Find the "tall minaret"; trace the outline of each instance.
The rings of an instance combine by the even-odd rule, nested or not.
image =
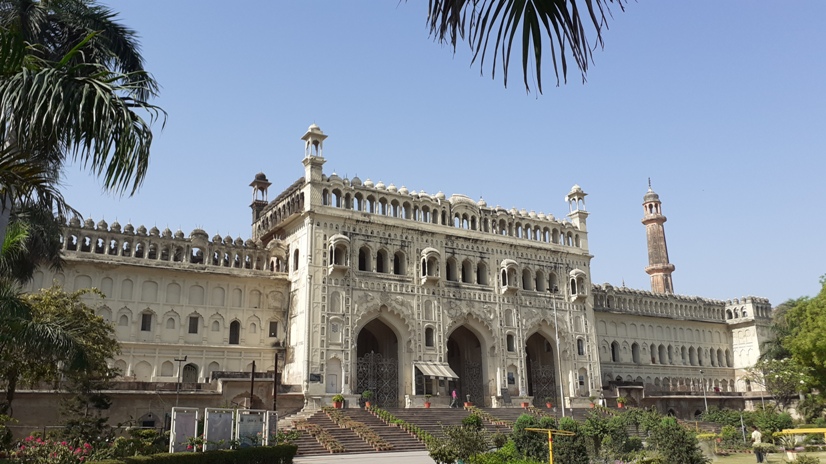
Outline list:
[[[652,190],[649,178],[649,188],[644,197],[644,217],[642,221],[646,228],[649,263],[645,270],[650,276],[651,282],[651,291],[655,293],[663,293],[670,294],[674,293],[673,284],[671,275],[675,268],[669,261],[663,223],[666,222],[666,217],[662,215],[660,197]]]

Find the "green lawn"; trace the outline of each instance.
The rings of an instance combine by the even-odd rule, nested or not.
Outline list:
[[[756,459],[753,454],[739,453],[728,456],[715,457],[714,464],[749,464],[756,463]],[[764,462],[771,463],[782,463],[787,462],[785,453],[771,453],[767,455]],[[815,453],[805,453],[806,455],[819,457],[824,464],[826,464],[826,452],[817,452]]]

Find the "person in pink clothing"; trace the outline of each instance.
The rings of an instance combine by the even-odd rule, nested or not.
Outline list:
[[[456,390],[455,387],[452,391],[451,395],[452,399],[450,406],[451,408],[455,408],[458,407],[458,395]]]

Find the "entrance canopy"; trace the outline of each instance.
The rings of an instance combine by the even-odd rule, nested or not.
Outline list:
[[[449,379],[458,379],[459,377],[450,367],[446,362],[414,361],[414,366],[420,370],[423,375],[430,378]]]

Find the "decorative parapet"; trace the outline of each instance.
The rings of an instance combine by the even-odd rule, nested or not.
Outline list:
[[[405,187],[397,188],[392,183],[388,186],[381,182],[375,184],[369,179],[363,182],[356,176],[352,180],[334,175],[324,176],[313,187],[321,193],[320,204],[312,204],[313,208],[322,207],[342,209],[359,213],[482,232],[568,247],[581,248],[587,234],[567,219],[556,219],[553,215],[512,208],[508,210],[499,206],[489,208],[484,200],[475,201],[464,195],[455,194],[448,198],[441,192],[432,195],[425,192],[410,191]],[[267,241],[274,229],[295,214],[304,210],[305,199],[302,192],[306,183],[303,177],[285,190],[263,210],[253,226],[254,237]]]
[[[96,224],[91,218],[82,223],[76,216],[64,227],[61,239],[62,250],[67,257],[89,258],[145,264],[188,265],[275,272],[286,271],[284,250],[276,243],[264,248],[259,241],[216,235],[210,241],[205,230],[195,228],[187,238],[180,229],[174,233],[168,227],[161,232],[156,226],[148,230],[142,225],[136,228],[130,223],[123,227],[116,221],[110,226],[103,219]]]
[[[615,287],[610,284],[606,283],[601,285],[597,284],[592,286],[595,311],[614,312],[680,319],[687,319],[714,322],[724,322],[726,302],[702,297],[657,293],[623,287]]]

